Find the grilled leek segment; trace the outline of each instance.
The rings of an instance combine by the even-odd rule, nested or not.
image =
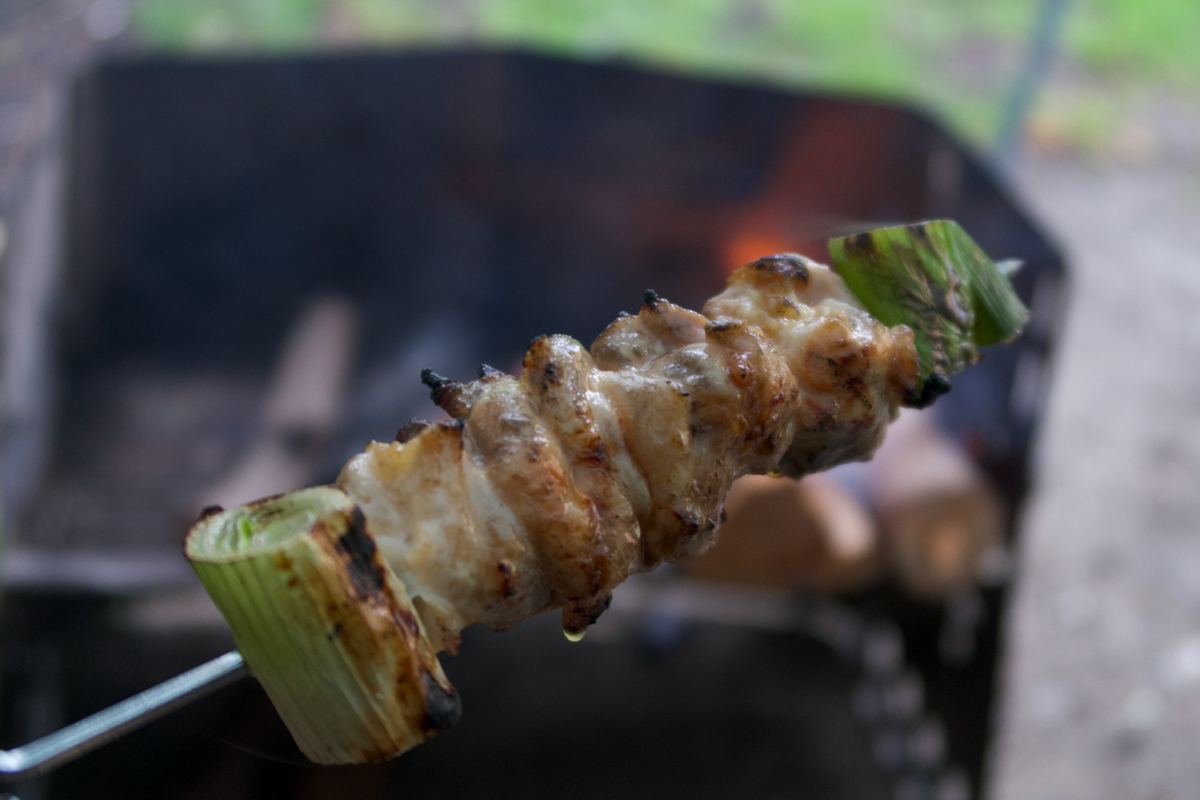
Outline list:
[[[830,240],[829,247],[835,269],[871,314],[886,325],[907,325],[913,330],[921,368],[922,386],[916,406],[926,405],[949,388],[948,376],[979,360],[978,348],[1010,340],[1018,334],[1029,316],[1006,276],[954,220],[937,220],[928,222],[879,229]]]
[[[191,530],[185,550],[200,580],[229,623],[237,645],[253,675],[259,679],[305,756],[320,764],[376,762],[405,751],[458,720],[460,704],[424,634],[403,583],[380,558],[360,512],[344,493],[333,487],[314,487],[206,516]]]

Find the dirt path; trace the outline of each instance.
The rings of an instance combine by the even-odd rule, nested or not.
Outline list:
[[[1200,172],[1195,167],[1200,142],[1193,133],[1193,147],[1179,140],[1157,164],[1135,169],[1093,169],[1068,161],[1029,160],[1016,175],[1017,192],[1067,253],[1072,271],[1071,300],[1039,450],[1036,493],[1026,512],[1018,586],[1009,621],[1009,658],[1002,701],[1003,719],[994,762],[993,800],[1183,798],[1200,797],[1200,762],[1194,757],[1200,737]]]

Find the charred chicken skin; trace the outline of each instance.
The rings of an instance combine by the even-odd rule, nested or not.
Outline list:
[[[749,473],[776,473],[795,477],[872,455],[900,406],[922,403],[920,371],[912,330],[902,325],[887,327],[871,316],[834,271],[800,255],[764,257],[733,272],[726,287],[696,314],[649,293],[637,315],[622,314],[587,349],[569,336],[540,336],[529,346],[519,378],[483,366],[478,380],[464,384],[424,372],[435,403],[453,419],[437,425],[414,420],[391,443],[374,442],[346,465],[336,484],[360,507],[382,557],[404,584],[434,650],[457,651],[463,627],[478,622],[500,631],[544,610],[561,609],[566,632],[581,633],[606,609],[615,585],[666,560],[702,552],[715,541],[725,494],[736,477]]]

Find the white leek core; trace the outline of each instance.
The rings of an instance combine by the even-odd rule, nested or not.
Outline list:
[[[317,764],[373,763],[395,756],[456,722],[460,712],[458,696],[445,677],[400,580],[380,558],[358,507],[336,487],[314,487],[205,516],[191,529],[184,549],[201,581],[232,628],[237,647],[271,699],[302,751]]]

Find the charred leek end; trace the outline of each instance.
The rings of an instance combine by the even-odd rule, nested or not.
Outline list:
[[[189,533],[184,549],[195,571],[232,628],[237,646],[253,674],[259,679],[302,751],[314,762],[325,764],[372,763],[395,756],[458,721],[460,700],[443,673],[400,580],[380,558],[358,507],[336,487],[315,487],[204,516]]]
[[[871,314],[888,326],[904,324],[913,330],[921,368],[922,388],[907,404],[922,407],[950,388],[948,376],[977,361],[979,348],[1012,339],[1019,333],[1029,315],[1006,276],[955,221],[939,220],[880,229],[828,241],[835,269]]]

